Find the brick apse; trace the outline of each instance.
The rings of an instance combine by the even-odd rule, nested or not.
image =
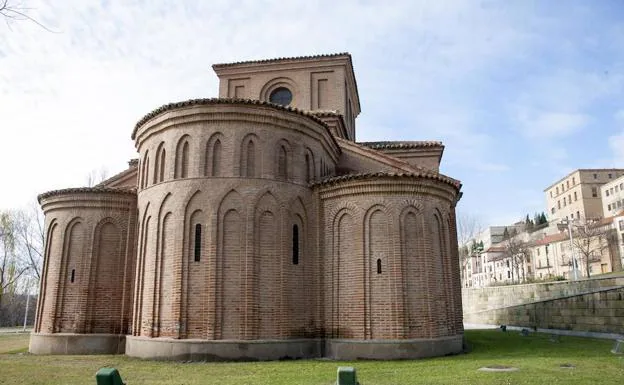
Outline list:
[[[141,358],[199,360],[263,360],[312,357],[384,359],[413,358],[457,353],[462,350],[463,325],[454,209],[460,196],[460,182],[438,173],[444,146],[436,141],[355,142],[355,120],[361,108],[350,54],[336,54],[213,65],[220,81],[219,98],[191,100],[162,106],[140,119],[132,133],[139,156],[128,169],[94,187],[51,191],[38,196],[45,214],[47,240],[35,328],[30,341],[30,352],[59,354],[122,353]]]

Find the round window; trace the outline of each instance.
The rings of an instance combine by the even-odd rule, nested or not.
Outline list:
[[[279,87],[271,92],[269,99],[271,103],[277,104],[285,106],[289,105],[292,101],[292,92],[288,89],[283,87]]]

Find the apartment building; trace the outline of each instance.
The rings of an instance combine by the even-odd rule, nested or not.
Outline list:
[[[601,186],[600,190],[602,199],[602,204],[603,216],[605,218],[618,215],[624,211],[624,176],[623,176],[608,182]]]
[[[547,211],[550,221],[558,221],[564,219],[595,219],[603,217],[603,212],[602,195],[600,190],[603,185],[613,181],[624,175],[624,169],[577,169],[561,179],[549,186],[544,190],[547,204]]]

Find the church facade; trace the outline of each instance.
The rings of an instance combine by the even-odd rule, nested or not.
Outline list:
[[[355,142],[355,120],[360,111],[359,97],[350,54],[333,54],[213,65],[220,81],[219,98],[193,100],[161,106],[138,121],[132,133],[139,156],[126,170],[96,186],[51,191],[38,196],[45,215],[47,241],[36,320],[30,343],[31,353],[52,354],[122,353],[130,356],[154,359],[212,360],[266,360],[287,358],[384,359],[414,358],[458,353],[462,350],[463,326],[454,208],[461,195],[458,181],[438,173],[444,145],[433,141],[383,142]]]

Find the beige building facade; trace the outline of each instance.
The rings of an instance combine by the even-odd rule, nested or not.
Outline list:
[[[605,218],[618,215],[624,212],[624,175],[607,183],[601,186],[601,191],[603,215]]]
[[[550,222],[566,219],[572,220],[579,219],[595,219],[603,217],[603,205],[600,190],[601,186],[614,180],[624,175],[624,169],[577,169],[548,187],[544,190],[546,199],[547,211]]]
[[[140,157],[127,170],[93,188],[57,190],[39,196],[46,218],[47,243],[38,312],[29,350],[34,353],[121,353],[140,358],[199,360],[262,360],[311,357],[387,359],[411,358],[459,353],[462,349],[463,325],[454,209],[460,196],[461,183],[438,172],[444,146],[439,141],[355,142],[355,120],[361,108],[350,54],[338,54],[213,65],[220,80],[219,98],[193,100],[165,105],[142,117],[131,134]]]

